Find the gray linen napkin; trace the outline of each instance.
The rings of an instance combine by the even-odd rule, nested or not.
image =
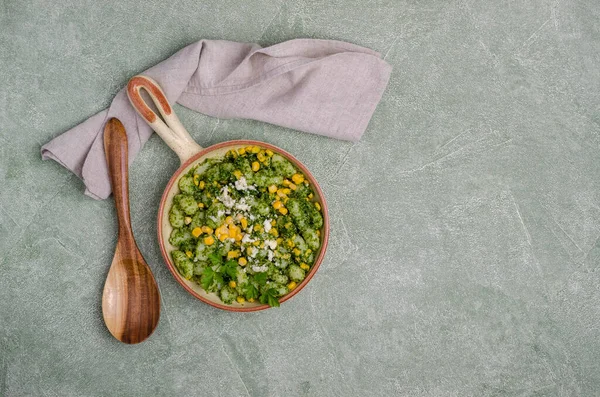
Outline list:
[[[256,44],[222,41],[202,40],[184,48],[169,58],[142,73],[154,79],[160,84],[169,100],[210,116],[222,118],[244,118],[258,120],[307,132],[355,142],[362,136],[389,80],[391,66],[380,58],[380,54],[369,49],[339,41],[304,39],[298,39],[263,48]],[[112,117],[119,118],[128,132],[130,164],[153,131],[137,114],[129,102],[124,88],[116,95],[109,108],[60,135],[41,148],[42,158],[55,160],[81,178],[86,186],[85,194],[96,199],[106,199],[111,191],[104,154],[102,133],[105,122]]]

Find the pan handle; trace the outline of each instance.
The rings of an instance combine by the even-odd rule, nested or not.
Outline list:
[[[132,105],[137,112],[146,122],[165,142],[178,156],[182,164],[198,152],[202,150],[202,147],[196,143],[184,127],[173,110],[164,93],[156,81],[146,76],[138,75],[130,79],[127,88],[127,95]],[[141,89],[145,89],[162,116],[164,121],[151,109],[141,96]]]

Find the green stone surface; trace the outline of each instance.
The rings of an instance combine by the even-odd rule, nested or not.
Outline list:
[[[91,1],[3,0],[0,9],[0,396],[598,396],[600,389],[600,2],[589,0],[476,1],[317,0]],[[214,119],[178,106],[176,112],[202,146],[240,137],[263,140],[287,149],[308,165],[322,185],[329,203],[332,233],[327,259],[306,289],[277,309],[248,314],[227,313],[198,302],[178,285],[162,261],[156,239],[156,212],[164,185],[178,166],[177,157],[154,135],[134,162],[130,174],[133,229],[140,247],[156,277],[162,293],[163,314],[155,334],[143,344],[129,347],[116,341],[104,327],[100,307],[101,292],[117,239],[113,200],[95,201],[82,195],[83,183],[57,164],[40,160],[39,146],[107,106],[116,92],[134,75],[202,37],[269,44],[300,37],[340,39],[379,50],[394,67],[390,83],[363,139],[358,144],[338,141],[251,121]]]

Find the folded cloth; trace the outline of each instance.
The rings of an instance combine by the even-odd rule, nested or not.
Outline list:
[[[263,48],[256,44],[223,41],[202,40],[186,47],[143,73],[157,81],[170,101],[211,116],[222,118],[244,118],[258,120],[302,131],[355,142],[362,136],[389,80],[391,68],[375,51],[345,42],[325,40],[298,39]],[[96,199],[106,199],[111,192],[103,145],[103,126],[111,116],[120,119],[127,131],[130,163],[153,132],[130,104],[124,87],[116,96],[109,107],[44,145],[41,150],[42,158],[55,160],[81,178],[86,186],[85,194]]]

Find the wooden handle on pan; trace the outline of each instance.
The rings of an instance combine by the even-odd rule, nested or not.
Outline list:
[[[202,150],[202,147],[195,142],[181,123],[177,116],[174,112],[164,93],[157,82],[148,77],[139,75],[132,78],[128,83],[127,92],[130,101],[132,105],[137,112],[144,120],[167,144],[178,156],[182,164],[195,154]],[[159,111],[164,121],[150,108],[141,96],[142,88],[147,92]]]

